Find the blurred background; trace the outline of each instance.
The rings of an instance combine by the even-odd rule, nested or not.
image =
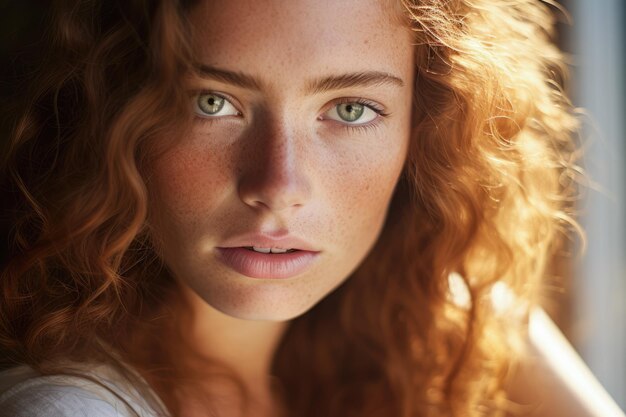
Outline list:
[[[580,140],[585,152],[582,164],[589,178],[589,183],[578,206],[579,219],[588,236],[586,252],[570,261],[564,302],[560,303],[561,311],[553,314],[562,329],[593,372],[622,409],[626,409],[626,150],[625,142],[626,92],[626,35],[624,27],[626,20],[626,8],[622,0],[566,0],[561,3],[570,15],[568,20],[563,13],[557,12],[559,22],[559,41],[563,50],[570,54],[571,66],[570,94],[575,105],[584,109],[583,124]]]
[[[626,409],[626,149],[625,143],[626,91],[626,35],[624,28],[626,9],[622,0],[562,0],[561,4],[566,11],[553,7],[558,24],[556,41],[569,56],[571,77],[566,86],[575,105],[584,109],[583,128],[580,134],[580,144],[586,151],[581,164],[588,174],[589,182],[582,192],[583,198],[577,205],[578,218],[587,234],[587,250],[580,255],[580,243],[574,238],[564,254],[556,258],[551,273],[554,285],[545,298],[545,308],[603,385],[622,409]],[[17,93],[15,79],[36,67],[48,2],[31,0],[0,0],[0,92],[3,100],[9,100]],[[0,252],[4,252],[6,243],[0,242]]]

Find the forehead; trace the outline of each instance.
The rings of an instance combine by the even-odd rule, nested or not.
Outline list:
[[[234,67],[249,72],[263,71],[263,75],[285,78],[315,74],[374,69],[390,73],[404,72],[412,52],[412,35],[401,15],[396,1],[388,0],[218,0],[203,0],[192,10],[190,16],[199,60],[205,65],[221,67]]]

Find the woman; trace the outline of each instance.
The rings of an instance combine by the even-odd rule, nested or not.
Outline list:
[[[13,247],[1,277],[0,334],[8,365],[26,364],[5,372],[2,408],[7,415],[65,415],[278,416],[495,416],[515,411],[504,390],[516,337],[523,341],[529,308],[538,291],[544,266],[564,227],[573,223],[565,213],[573,165],[570,135],[578,125],[557,82],[563,71],[561,54],[549,41],[552,25],[549,8],[534,1],[263,1],[135,1],[128,2],[60,1],[50,31],[49,58],[34,79],[16,121],[3,167],[14,199]],[[519,299],[498,310],[492,301],[493,285],[503,285]]]

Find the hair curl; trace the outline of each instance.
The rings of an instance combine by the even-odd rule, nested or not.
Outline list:
[[[499,416],[507,408],[503,384],[510,359],[507,355],[511,318],[495,311],[489,295],[495,283],[504,282],[522,299],[532,303],[538,293],[545,265],[566,225],[576,225],[566,212],[575,174],[572,135],[578,124],[561,86],[567,73],[563,56],[551,42],[554,19],[547,5],[531,0],[397,0],[415,36],[416,72],[414,122],[408,161],[394,194],[385,226],[375,248],[346,283],[305,314],[293,320],[280,345],[271,370],[282,393],[285,415],[302,416]],[[0,343],[12,363],[26,363],[42,373],[62,372],[62,360],[110,362],[132,380],[128,365],[143,375],[173,417],[179,414],[184,399],[199,378],[174,360],[188,346],[155,344],[155,333],[178,332],[171,324],[183,318],[172,280],[151,244],[147,222],[149,203],[142,166],[161,150],[150,147],[150,137],[182,126],[189,117],[179,84],[194,64],[185,14],[192,5],[190,1],[77,1],[58,2],[51,27],[49,56],[29,85],[25,102],[13,112],[15,124],[3,163],[3,183],[13,192],[11,256],[1,272]],[[450,298],[450,274],[462,278],[471,300],[463,307]],[[211,377],[220,379],[229,373],[216,364]],[[525,317],[516,317],[521,332]]]

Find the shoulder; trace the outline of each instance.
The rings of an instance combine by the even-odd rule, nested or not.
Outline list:
[[[121,410],[106,399],[74,381],[74,385],[69,385],[69,380],[56,377],[36,377],[22,382],[14,386],[0,396],[0,417],[77,417],[81,416],[106,417],[122,417],[130,416],[126,410]]]
[[[518,366],[509,382],[508,392],[515,404],[517,412],[510,415],[522,415],[530,417],[548,417],[557,416],[580,417],[626,417],[597,380],[546,313],[537,308],[531,312],[527,345],[527,353],[519,361]]]
[[[118,388],[110,383],[101,383],[96,379],[70,375],[55,375],[45,376],[39,375],[26,366],[21,366],[0,373],[0,417],[151,417],[155,416],[128,399],[128,393],[117,392]]]

